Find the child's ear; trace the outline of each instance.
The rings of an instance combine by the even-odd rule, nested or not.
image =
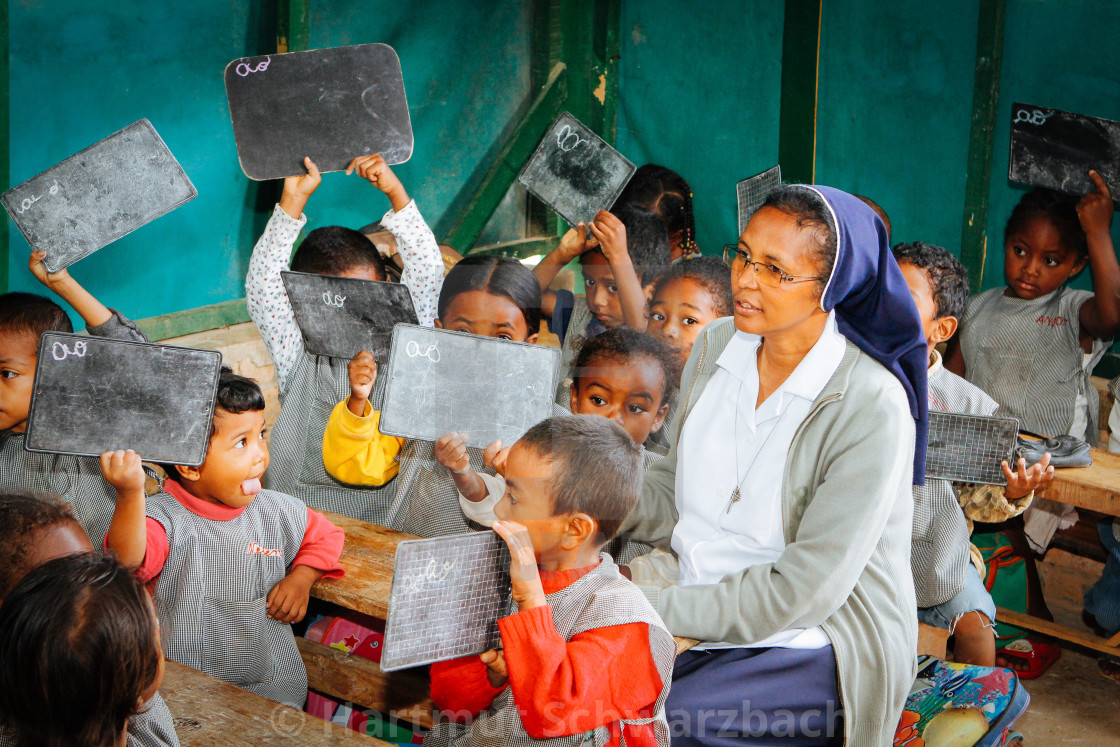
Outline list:
[[[181,478],[191,482],[194,482],[200,479],[201,475],[199,467],[195,466],[175,465],[173,469],[177,470]]]
[[[577,408],[578,398],[577,388],[574,380],[570,385],[569,410],[570,412],[575,413]]]
[[[934,325],[929,339],[935,344],[945,342],[952,338],[959,326],[959,322],[957,318],[953,316],[942,316],[934,320]]]
[[[1082,271],[1088,262],[1089,259],[1088,255],[1083,255],[1077,262],[1074,266],[1070,273],[1070,277],[1075,276]]]
[[[598,532],[597,522],[587,514],[581,512],[568,515],[563,537],[560,544],[563,550],[574,550],[593,538]]]
[[[669,403],[665,402],[658,410],[652,426],[650,430],[651,434],[659,432],[663,425],[669,409]]]
[[[642,287],[647,301],[647,306],[652,303],[654,294],[655,284],[654,282]]]
[[[539,336],[537,332],[534,332],[526,338],[525,342],[532,344],[536,344]]]
[[[444,328],[443,327],[441,320],[438,318],[434,320],[434,327],[440,329]]]

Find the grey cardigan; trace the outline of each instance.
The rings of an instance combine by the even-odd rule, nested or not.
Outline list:
[[[712,585],[642,589],[674,635],[741,644],[755,642],[786,629],[821,626],[832,643],[837,662],[847,745],[890,745],[916,671],[917,622],[915,594],[910,567],[913,500],[911,487],[915,432],[905,393],[895,376],[849,342],[843,360],[796,432],[785,465],[781,495],[786,548],[776,563],[751,566]],[[734,319],[722,319],[709,324],[695,344],[682,378],[683,405],[672,427],[669,455],[646,472],[642,499],[623,528],[637,537],[666,547],[676,523],[675,477],[680,429],[715,371],[717,358],[735,333]]]

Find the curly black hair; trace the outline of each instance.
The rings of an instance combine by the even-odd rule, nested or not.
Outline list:
[[[574,384],[578,387],[582,376],[587,372],[596,368],[592,362],[603,360],[626,361],[645,356],[658,364],[662,371],[664,386],[660,406],[668,402],[677,391],[681,374],[676,354],[670,346],[646,333],[623,327],[608,329],[599,335],[586,337],[577,342],[577,353],[572,365],[571,373]]]
[[[1075,252],[1079,257],[1086,257],[1088,253],[1087,239],[1076,210],[1079,198],[1048,189],[1036,188],[1023,196],[1012,212],[1005,227],[1004,238],[1005,243],[1031,219],[1040,217],[1049,221],[1058,232],[1063,245],[1067,250]]]
[[[654,299],[669,281],[679,279],[691,279],[702,285],[709,294],[714,308],[719,316],[732,316],[733,306],[730,272],[728,266],[722,261],[714,257],[704,256],[696,256],[691,258],[675,260],[655,282],[653,294]]]
[[[919,241],[908,243],[899,243],[891,250],[899,264],[910,264],[924,271],[928,275],[938,318],[951,316],[961,320],[966,309],[969,292],[967,271],[959,259],[945,248]]]

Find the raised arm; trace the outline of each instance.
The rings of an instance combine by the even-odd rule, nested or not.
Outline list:
[[[556,293],[548,289],[558,273],[571,262],[589,249],[598,245],[598,241],[594,239],[590,241],[586,240],[587,228],[581,222],[577,227],[569,229],[562,238],[558,246],[544,257],[532,271],[539,283],[542,295],[542,313],[546,319],[551,319],[555,311]]]
[[[355,173],[382,191],[390,199],[391,209],[381,220],[381,225],[396,238],[398,251],[403,264],[401,281],[410,291],[419,324],[431,328],[438,313],[438,300],[443,280],[443,265],[442,256],[434,235],[420,213],[414,201],[410,199],[403,185],[379,154],[355,158],[348,167],[346,174]]]
[[[139,455],[132,450],[118,451],[103,453],[100,458],[102,473],[106,480],[116,491],[116,502],[112,520],[106,538],[106,547],[115,552],[122,565],[134,570],[140,567],[145,558],[147,543],[145,476]]]
[[[260,333],[275,367],[281,392],[285,392],[287,376],[304,351],[303,341],[281,278],[281,272],[288,269],[293,246],[306,221],[303,210],[309,198],[321,182],[320,172],[310,158],[304,158],[308,174],[285,178],[281,199],[252,253],[246,278],[247,305],[250,316]]]
[[[1077,207],[1079,219],[1086,236],[1095,296],[1082,304],[1079,315],[1082,332],[1094,339],[1110,339],[1120,332],[1120,265],[1117,260],[1110,232],[1110,228],[1113,212],[1113,200],[1108,186],[1098,172],[1090,170],[1090,176],[1096,188],[1084,196]]]
[[[647,326],[646,304],[647,300],[641,282],[633,265],[627,247],[625,225],[614,215],[606,211],[600,211],[590,226],[591,232],[598,240],[601,249],[612,269],[625,324],[630,328],[644,332]]]

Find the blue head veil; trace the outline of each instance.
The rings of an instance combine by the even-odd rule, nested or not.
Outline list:
[[[927,373],[928,369],[928,349],[918,312],[904,277],[891,251],[885,226],[871,208],[852,195],[830,187],[803,185],[819,194],[829,207],[837,242],[837,253],[834,266],[821,300],[822,310],[836,312],[838,330],[862,351],[879,362],[899,379],[907,395],[911,414],[916,422],[916,445],[913,468],[914,484],[923,485],[928,429]]]

